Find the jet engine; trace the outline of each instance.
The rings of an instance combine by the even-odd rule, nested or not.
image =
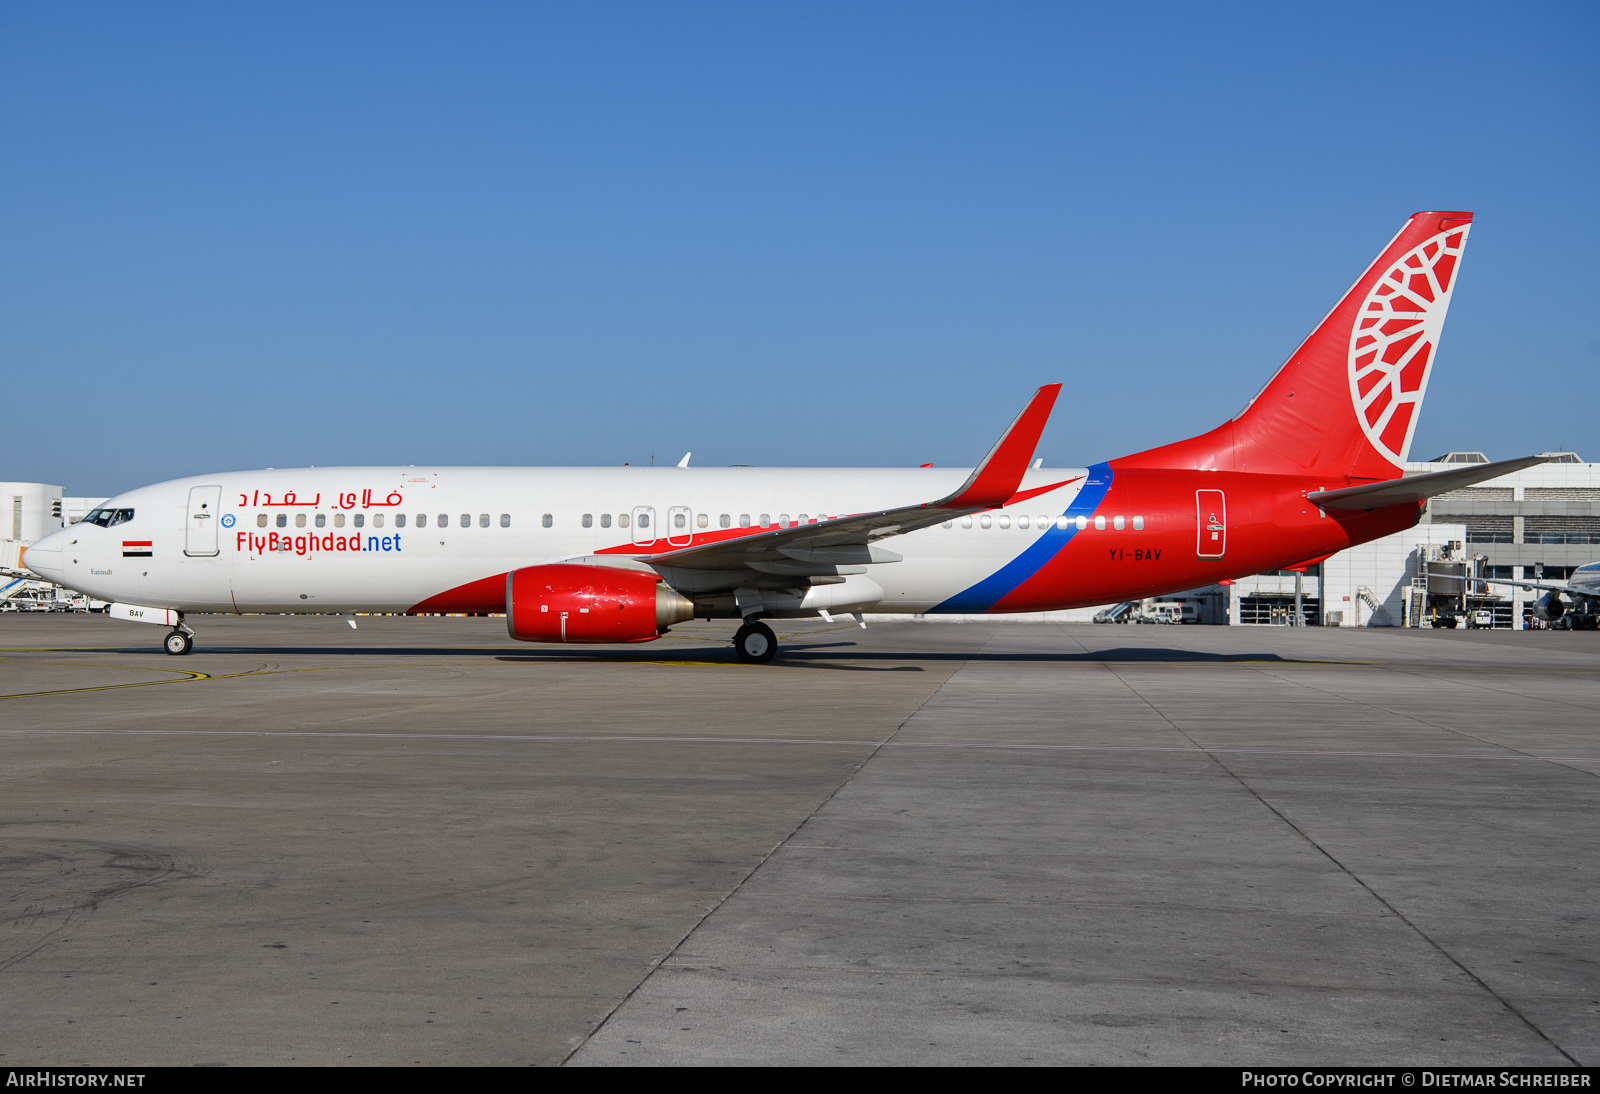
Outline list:
[[[1566,613],[1566,606],[1558,593],[1549,593],[1539,598],[1535,605],[1534,611],[1537,618],[1547,623],[1559,620]]]
[[[507,575],[506,602],[508,632],[513,639],[532,642],[606,643],[654,640],[673,624],[694,618],[694,604],[651,572],[583,564],[550,564],[517,569]]]

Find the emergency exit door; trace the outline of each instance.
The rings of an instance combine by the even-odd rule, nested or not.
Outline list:
[[[670,546],[689,546],[692,542],[692,513],[688,507],[676,506],[670,508],[668,514],[668,525],[664,533]]]
[[[1196,494],[1197,500],[1197,555],[1201,558],[1223,558],[1226,546],[1226,504],[1224,492],[1220,490],[1198,490]]]
[[[218,527],[221,489],[220,485],[192,487],[189,494],[185,546],[184,554],[192,557],[209,557],[218,555]]]
[[[647,546],[653,544],[657,538],[657,533],[654,527],[654,522],[655,511],[653,507],[635,507],[632,511],[633,535],[633,544],[641,546]]]

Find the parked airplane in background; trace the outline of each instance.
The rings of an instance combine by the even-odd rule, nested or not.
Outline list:
[[[1600,561],[1583,564],[1575,569],[1567,583],[1490,578],[1472,579],[1494,584],[1504,584],[1546,593],[1535,602],[1534,615],[1546,623],[1563,625],[1568,629],[1597,629],[1600,625]],[[1563,594],[1572,600],[1571,607],[1563,599]]]
[[[1061,385],[1042,387],[976,469],[805,469],[673,468],[327,468],[238,472],[181,479],[128,492],[26,550],[25,565],[50,580],[115,603],[112,615],[170,626],[168,653],[188,653],[194,613],[505,612],[512,638],[544,642],[648,641],[690,617],[741,619],[733,645],[743,661],[766,662],[778,651],[766,619],[853,613],[1026,613],[1144,598],[1312,561],[1416,524],[1426,498],[1540,462],[1539,456],[1402,478],[1472,214],[1426,211],[1415,214],[1257,396],[1233,419],[1202,436],[1085,468],[1051,472],[1028,466]]]

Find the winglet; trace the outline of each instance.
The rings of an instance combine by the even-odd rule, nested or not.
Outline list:
[[[1017,492],[1061,388],[1061,383],[1041,387],[967,480],[954,494],[933,504],[936,509],[980,509],[1001,507]]]

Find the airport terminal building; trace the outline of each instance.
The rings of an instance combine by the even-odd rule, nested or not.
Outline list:
[[[59,590],[45,582],[31,581],[21,576],[20,555],[26,547],[40,538],[81,519],[102,502],[100,498],[64,497],[63,487],[41,483],[0,482],[0,600],[23,596],[55,599]]]
[[[1558,452],[1543,464],[1432,499],[1416,528],[1348,550],[1307,571],[1300,584],[1306,623],[1336,626],[1397,626],[1425,624],[1416,607],[1428,560],[1463,560],[1483,577],[1532,580],[1541,572],[1546,579],[1565,580],[1578,565],[1600,559],[1600,464],[1587,463],[1574,453]],[[1296,575],[1288,571],[1242,578],[1231,586],[1194,591],[1210,620],[1235,624],[1288,625],[1293,619]],[[1480,590],[1498,628],[1521,628],[1530,617],[1537,594],[1509,586],[1484,585]],[[1482,452],[1451,452],[1430,461],[1408,464],[1408,472],[1448,471],[1450,465],[1491,462]]]

